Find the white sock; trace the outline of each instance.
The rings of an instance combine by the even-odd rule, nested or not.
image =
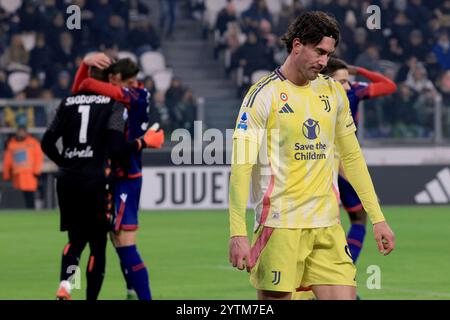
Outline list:
[[[70,282],[66,280],[64,280],[60,282],[60,286],[58,287],[63,288],[70,294],[71,293],[72,287]]]

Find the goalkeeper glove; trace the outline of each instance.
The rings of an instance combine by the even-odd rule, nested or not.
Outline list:
[[[164,132],[162,129],[157,131],[152,128],[150,128],[140,139],[141,145],[142,143],[143,148],[155,148],[160,149],[164,141]]]

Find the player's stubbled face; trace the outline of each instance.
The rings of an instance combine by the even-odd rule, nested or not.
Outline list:
[[[136,77],[131,77],[133,78],[128,79],[124,81],[123,80],[123,85],[124,87],[133,88],[137,88],[138,86],[139,85]]]
[[[332,78],[337,81],[340,82],[345,90],[348,91],[350,90],[349,77],[349,73],[347,69],[338,69],[332,76]]]
[[[119,74],[110,75],[109,79],[110,83],[121,87],[134,88],[138,87],[137,77],[136,76],[125,80],[122,80],[122,76],[121,73],[117,73]]]
[[[317,45],[309,44],[303,45],[298,41],[294,41],[294,49],[298,54],[296,55],[297,59],[297,64],[299,71],[303,74],[306,79],[310,80],[314,80],[323,68],[327,65],[329,58],[335,49],[335,39],[328,37],[323,37],[321,41]]]

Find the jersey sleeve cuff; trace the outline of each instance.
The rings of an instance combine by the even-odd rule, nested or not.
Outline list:
[[[385,219],[383,215],[384,214],[378,213],[380,214],[376,214],[376,216],[370,216],[369,214],[369,217],[371,221],[372,224],[374,224],[385,221]]]
[[[242,236],[247,236],[247,232],[243,230],[234,230],[233,228],[231,229],[230,230],[230,239],[231,237]]]
[[[245,221],[237,218],[237,217],[230,216],[230,237],[239,236],[247,236],[247,230]]]

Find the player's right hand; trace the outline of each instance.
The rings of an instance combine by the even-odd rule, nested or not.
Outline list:
[[[373,225],[373,229],[375,240],[376,240],[379,252],[386,256],[387,255],[394,250],[395,246],[395,237],[393,232],[387,223],[387,222],[383,221]]]
[[[111,59],[105,54],[103,53],[95,53],[88,55],[84,58],[83,62],[89,66],[93,66],[98,68],[102,70],[105,69],[111,65],[112,63]]]
[[[235,236],[230,239],[229,244],[229,260],[232,266],[240,270],[244,270],[244,267],[249,273],[254,264],[251,260],[250,253],[250,247],[248,239],[246,236]]]
[[[157,149],[162,148],[161,147],[164,142],[164,132],[162,129],[157,131],[151,128],[144,134],[145,135],[141,138],[144,143],[145,148],[155,148]]]

